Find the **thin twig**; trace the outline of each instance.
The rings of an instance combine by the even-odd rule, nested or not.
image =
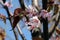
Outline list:
[[[23,40],[26,40],[24,34],[23,34],[19,25],[20,24],[17,24],[17,28],[19,33],[21,36]]]
[[[56,20],[52,30],[49,34],[49,39],[57,26],[58,26],[60,18],[60,14],[59,13],[58,20]]]

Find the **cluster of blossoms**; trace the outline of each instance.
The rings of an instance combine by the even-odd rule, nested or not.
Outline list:
[[[45,18],[43,19],[48,18],[48,20],[50,20],[52,16],[51,14],[51,10],[49,13],[48,11],[43,9],[44,10],[41,10],[40,14],[39,13],[35,7],[33,6],[29,6],[27,10],[26,10],[28,13],[27,17],[28,15],[29,18],[29,22],[26,22],[26,24],[30,26],[26,27],[30,30],[34,30],[36,28],[40,28],[41,25],[39,24],[41,24],[40,19],[39,21],[37,14],[38,16],[38,13],[40,17],[41,17]]]
[[[34,30],[34,29],[39,27],[40,26],[40,22],[37,15],[35,14],[37,14],[37,10],[34,8],[36,7],[30,6],[29,7],[26,11],[28,12],[28,15],[27,15],[29,18],[29,22],[26,22],[27,26],[28,25],[27,29],[30,30]]]
[[[41,23],[40,22],[40,21],[37,16],[35,16],[29,19],[31,20],[26,24],[31,25],[27,27],[29,30],[34,30],[35,28],[39,28]]]

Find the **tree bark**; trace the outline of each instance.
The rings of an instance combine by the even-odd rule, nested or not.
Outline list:
[[[46,19],[42,18],[43,22],[43,36],[44,40],[49,40],[48,37],[49,37],[48,32],[48,20],[49,19],[45,18]],[[42,5],[43,9],[47,10],[47,0],[42,0]]]

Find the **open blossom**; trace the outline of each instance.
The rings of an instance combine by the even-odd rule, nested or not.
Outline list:
[[[34,17],[32,16],[36,15],[37,11],[38,12],[36,8],[34,6],[30,5],[29,5],[26,11],[28,12],[28,16],[30,17]]]
[[[41,23],[40,22],[37,16],[32,16],[34,17],[30,18],[30,21],[26,24],[30,26],[27,27],[28,30],[32,30],[33,32],[34,28],[39,28]]]
[[[10,8],[12,7],[12,6],[11,2],[5,2],[5,4],[4,5]]]
[[[46,18],[47,16],[48,20],[51,18],[51,14],[46,11],[48,10],[41,10],[40,16],[43,16],[41,17]]]

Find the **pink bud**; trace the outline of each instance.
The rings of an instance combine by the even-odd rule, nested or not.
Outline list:
[[[12,4],[9,2],[5,2],[5,4],[4,5],[10,8],[12,7]]]

